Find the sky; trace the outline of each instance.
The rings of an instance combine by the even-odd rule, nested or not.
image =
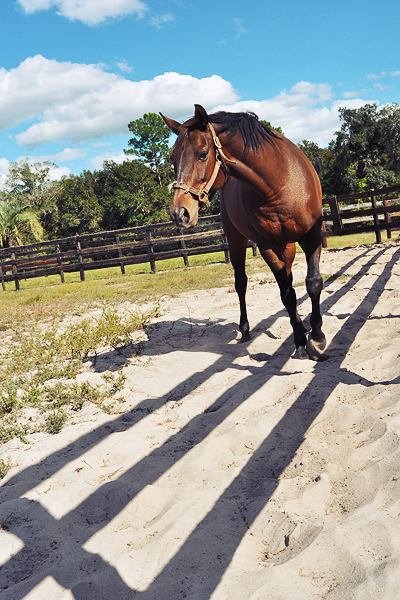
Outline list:
[[[128,123],[148,112],[160,112],[181,122],[193,115],[195,103],[201,104],[208,112],[249,110],[278,127],[295,143],[307,139],[326,147],[340,128],[339,107],[359,108],[366,103],[377,103],[379,107],[391,102],[400,103],[400,7],[397,0],[363,1],[336,0],[332,2],[289,0],[132,0],[0,0],[0,184],[4,179],[11,162],[27,158],[33,162],[47,160],[55,163],[54,178],[102,168],[104,160],[123,161],[130,137]]]

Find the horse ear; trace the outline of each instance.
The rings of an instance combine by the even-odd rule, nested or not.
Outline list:
[[[200,105],[199,104],[195,104],[195,119],[199,125],[201,129],[205,130],[207,128],[208,122],[208,115],[204,108]]]
[[[178,122],[172,119],[165,117],[161,112],[159,113],[162,118],[171,131],[177,135],[178,135],[180,130],[181,130],[182,125]]]

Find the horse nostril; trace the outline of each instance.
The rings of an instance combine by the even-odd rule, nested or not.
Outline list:
[[[179,227],[187,227],[190,221],[190,213],[185,207],[181,206],[175,209],[170,208],[170,215],[172,220],[178,228]]]
[[[185,207],[181,207],[179,213],[179,219],[182,224],[186,225],[188,224],[190,220],[190,216],[188,211]]]

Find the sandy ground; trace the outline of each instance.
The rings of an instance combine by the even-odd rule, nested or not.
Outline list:
[[[125,414],[106,415],[90,405],[58,435],[32,434],[28,446],[15,439],[1,447],[0,456],[15,462],[0,488],[0,595],[2,600],[92,600],[183,600],[398,600],[400,571],[400,342],[400,245],[394,243],[323,252],[322,272],[330,277],[321,296],[325,331],[329,344],[324,362],[301,361],[290,358],[294,348],[289,320],[281,306],[277,286],[256,275],[250,279],[247,299],[253,340],[245,345],[237,343],[238,302],[232,290],[222,289],[185,294],[163,302],[163,313],[149,335],[140,362],[129,366]],[[297,288],[300,313],[306,320],[311,306],[303,285]],[[110,355],[96,365],[98,370],[117,364],[121,357]],[[295,265],[295,280],[305,279],[302,259]]]

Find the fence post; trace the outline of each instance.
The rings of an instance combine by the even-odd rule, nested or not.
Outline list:
[[[3,276],[2,268],[0,265],[0,277],[2,285],[3,292],[4,291],[6,291],[5,284]]]
[[[187,252],[183,252],[184,264],[187,268],[189,265],[188,255]],[[180,242],[182,250],[187,250],[186,242],[185,242],[182,238]],[[181,228],[177,228],[177,230],[180,236],[183,236],[183,231]]]
[[[325,222],[326,221],[322,220],[321,231],[321,240],[322,246],[323,248],[327,248],[327,238],[325,234],[326,234],[326,229]]]
[[[224,249],[225,261],[225,263],[229,264],[230,262],[230,256],[229,249]],[[225,234],[223,230],[222,231],[222,236],[221,234],[222,241],[224,244],[227,243],[227,239]]]
[[[121,260],[120,264],[121,272],[121,273],[125,275],[125,267],[123,261]],[[120,240],[119,236],[115,236],[116,244],[120,244]],[[120,248],[118,248],[118,256],[122,259],[122,252]]]
[[[62,268],[59,271],[62,285],[65,281],[64,280],[64,272]],[[60,256],[57,257],[57,262],[59,266],[62,266],[62,260]],[[56,245],[56,253],[59,254],[60,254],[60,245]]]
[[[151,230],[147,229],[146,230],[146,237],[149,242],[148,245],[148,253],[151,254],[154,252],[154,247],[152,243],[151,242],[152,237]],[[149,258],[151,269],[151,273],[155,275],[156,270],[155,261],[155,259],[151,257]]]
[[[336,196],[329,199],[329,203],[333,222],[333,230],[336,235],[342,235],[343,231],[343,224],[340,213],[340,207]]]
[[[386,212],[384,214],[385,223],[389,225],[391,222],[391,217],[390,213]],[[386,230],[387,234],[387,239],[391,239],[391,230],[389,226]],[[383,205],[384,207],[388,207],[388,202],[386,198],[383,201]]]
[[[373,219],[375,227],[376,244],[381,242],[381,233],[379,227],[378,229],[379,223],[378,214],[373,214]],[[371,198],[372,208],[376,208],[377,207],[376,196],[371,194]],[[371,190],[372,192],[376,190]]]
[[[15,287],[16,291],[19,291],[20,287],[18,275],[18,271],[17,266],[18,265],[14,264],[12,266],[12,272],[14,276],[15,274]],[[12,260],[16,260],[16,257],[14,252],[11,253],[11,258]]]
[[[81,245],[79,239],[78,241],[77,236],[75,237],[76,241],[76,248],[78,257],[78,261],[81,266],[80,267],[80,277],[81,281],[85,281],[85,274],[81,249]]]

